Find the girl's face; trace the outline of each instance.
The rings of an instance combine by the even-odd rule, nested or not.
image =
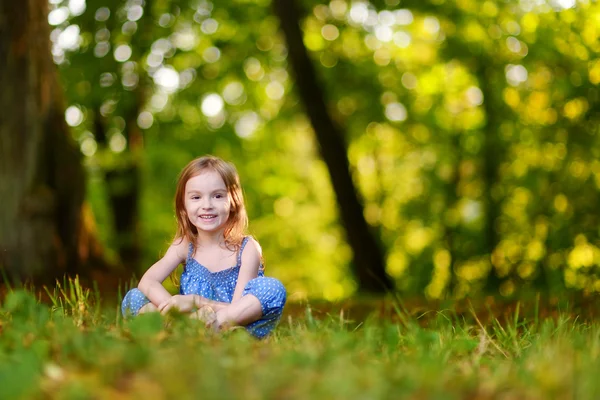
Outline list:
[[[188,180],[185,187],[184,199],[186,213],[189,220],[198,230],[198,232],[215,233],[223,230],[228,220],[231,207],[231,200],[224,182],[220,175],[216,171],[210,170],[206,170]]]

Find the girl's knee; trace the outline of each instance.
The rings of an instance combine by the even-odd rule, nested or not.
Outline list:
[[[123,316],[134,316],[138,314],[144,306],[145,306],[151,302],[139,289],[135,288],[127,292],[123,299],[121,309]]]
[[[243,295],[251,294],[257,298],[261,304],[264,318],[273,315],[280,315],[286,302],[286,289],[280,281],[274,278],[268,277],[259,277],[249,281],[244,290]]]
[[[266,280],[266,284],[267,290],[272,292],[277,302],[279,302],[281,307],[285,305],[287,294],[286,290],[283,284],[277,279],[268,277],[269,278],[263,278]]]

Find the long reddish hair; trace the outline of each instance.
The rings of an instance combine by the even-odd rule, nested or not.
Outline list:
[[[224,236],[225,244],[230,250],[235,251],[239,250],[248,225],[248,219],[238,173],[234,165],[219,158],[211,155],[206,155],[195,159],[186,165],[179,175],[175,196],[175,207],[177,223],[177,228],[175,239],[187,239],[195,249],[198,233],[197,229],[189,220],[185,208],[185,188],[188,180],[208,170],[217,172],[224,181],[231,203],[229,216],[224,229]]]

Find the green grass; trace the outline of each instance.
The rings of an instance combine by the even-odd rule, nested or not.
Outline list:
[[[267,340],[257,341],[241,329],[218,335],[207,330],[197,321],[176,315],[146,314],[125,322],[118,316],[117,307],[102,307],[97,293],[83,290],[76,281],[70,281],[48,292],[51,304],[42,303],[28,290],[15,290],[8,293],[0,309],[0,399],[34,398],[71,399],[103,398],[186,399],[398,399],[597,399],[600,393],[600,322],[580,320],[570,311],[557,312],[551,317],[542,317],[536,302],[524,315],[519,304],[508,314],[476,314],[471,308],[461,313],[455,308],[413,313],[398,303],[387,301],[389,313],[374,312],[365,319],[348,320],[348,310],[322,307],[291,305],[274,334]]]

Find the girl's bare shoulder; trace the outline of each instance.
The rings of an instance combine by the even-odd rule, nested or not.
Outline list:
[[[252,236],[248,236],[247,242],[244,249],[244,253],[249,253],[253,256],[260,258],[262,257],[262,249],[258,241]]]
[[[187,253],[188,255],[190,241],[183,237],[179,237],[174,239],[169,248],[169,250],[170,250],[176,254],[181,260],[185,260],[187,257]]]

